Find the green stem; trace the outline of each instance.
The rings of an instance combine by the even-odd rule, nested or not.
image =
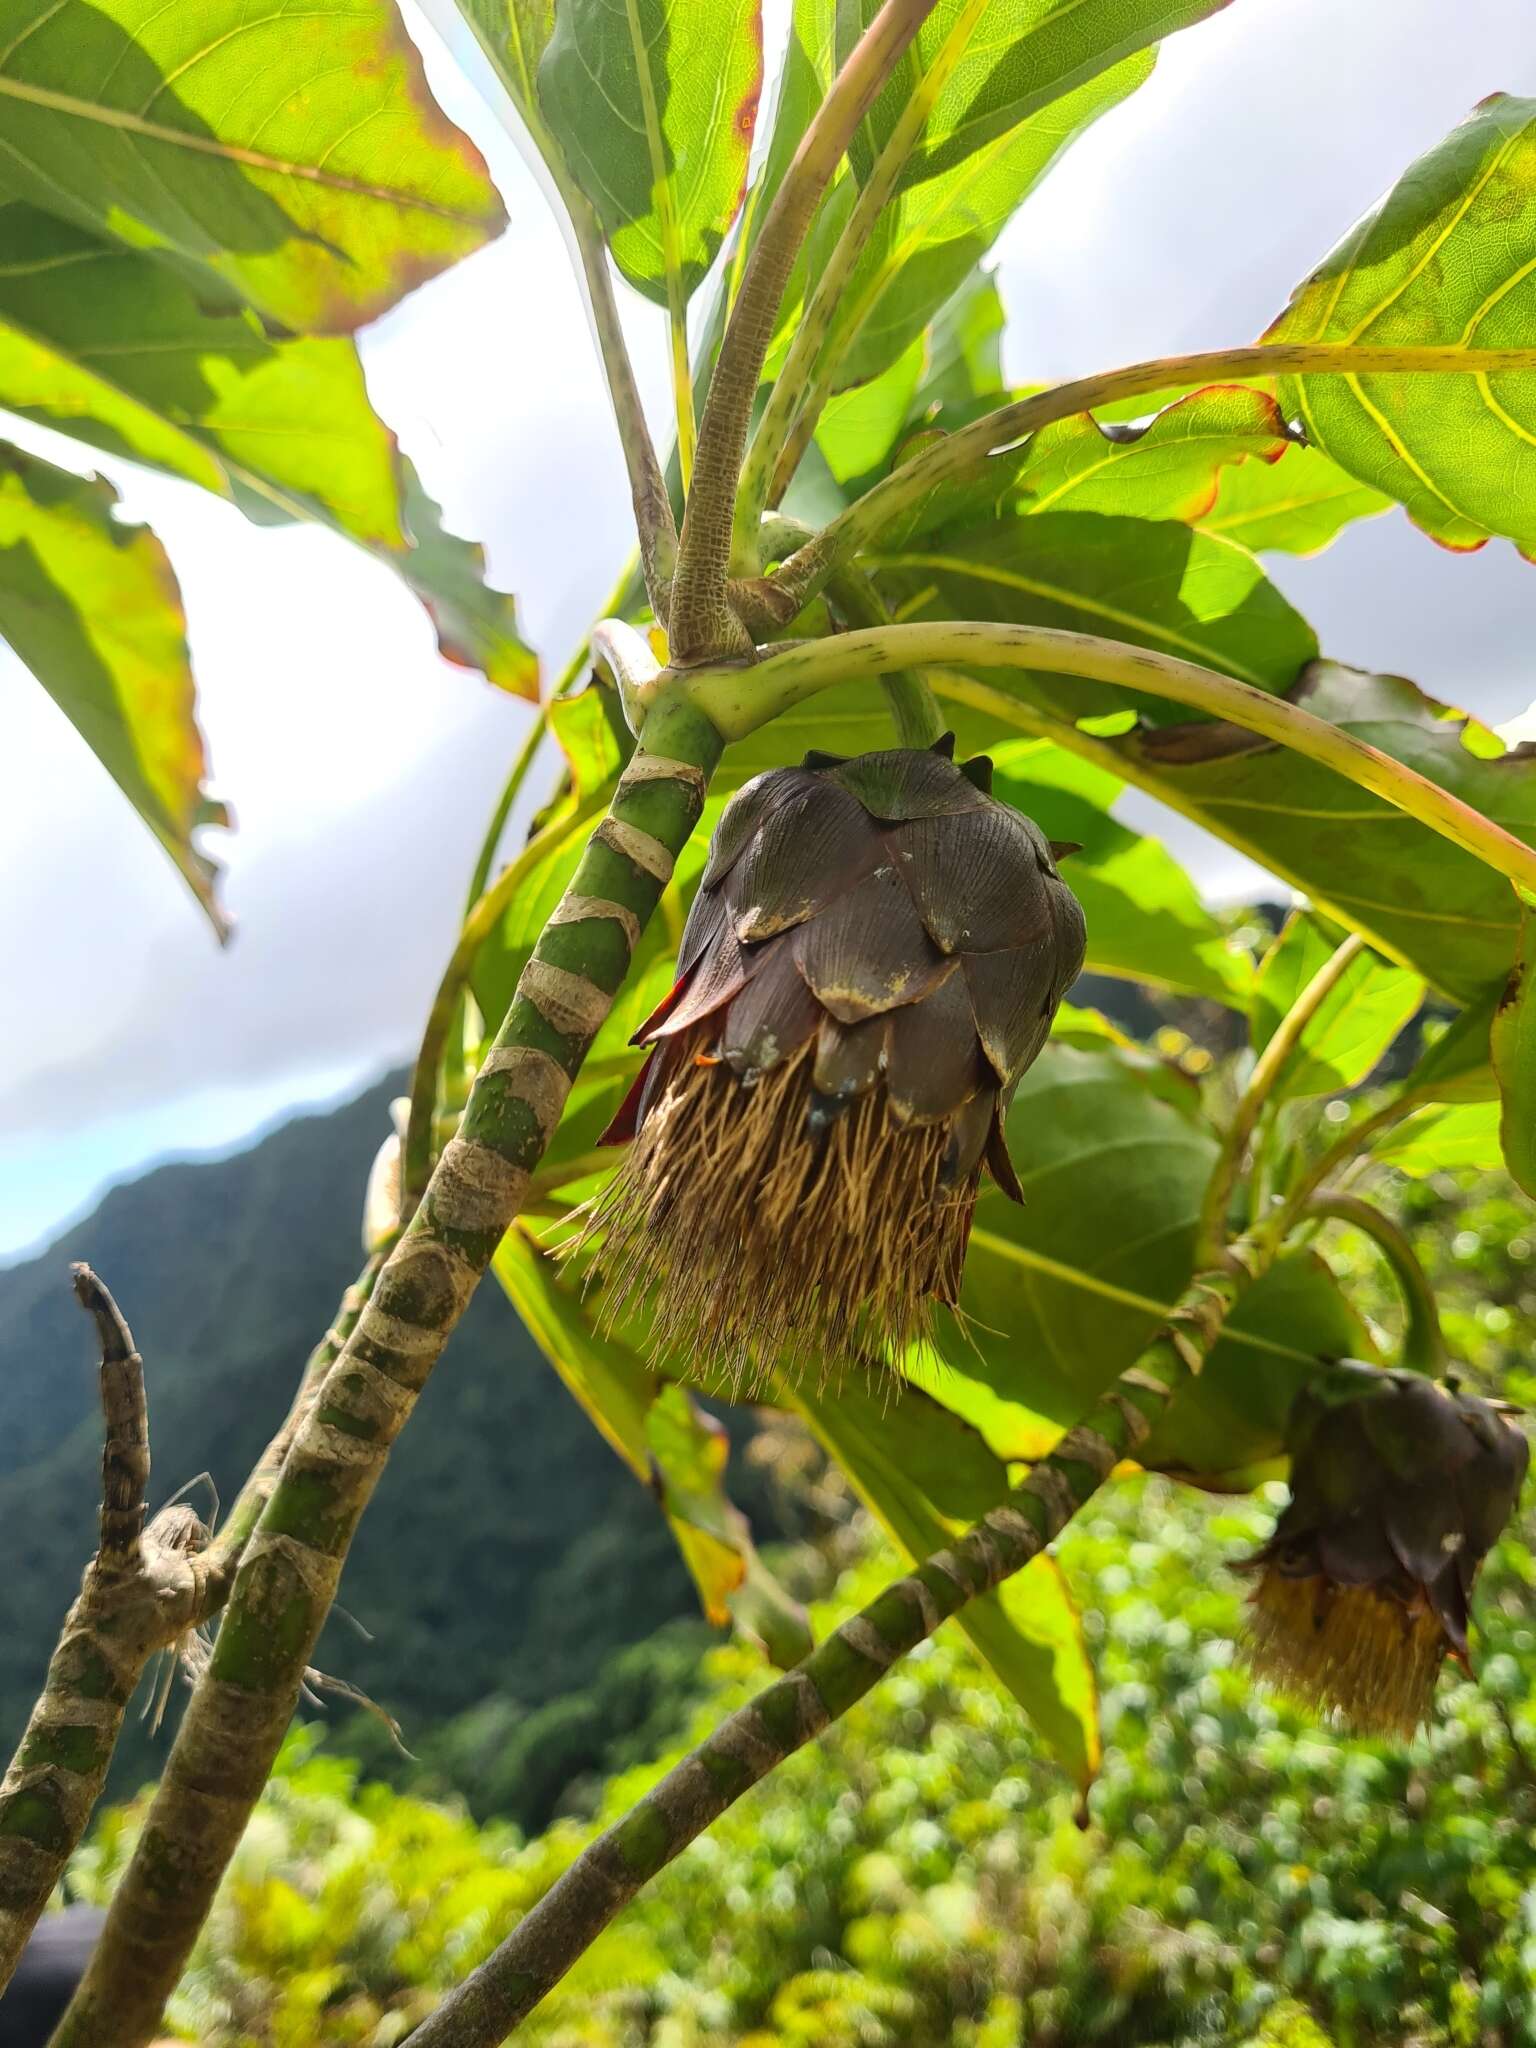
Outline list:
[[[1405,1311],[1405,1327],[1401,1347],[1401,1365],[1434,1378],[1444,1373],[1450,1360],[1441,1325],[1435,1293],[1406,1232],[1372,1204],[1355,1196],[1336,1193],[1310,1200],[1301,1210],[1301,1220],[1338,1221],[1358,1230],[1373,1240],[1390,1266],[1402,1297]]]
[[[945,733],[944,717],[935,694],[923,676],[913,669],[885,671],[879,679],[890,709],[900,747],[919,750],[930,747]],[[837,574],[829,583],[829,595],[840,614],[861,628],[889,624],[889,616],[868,578],[854,568]]]
[[[635,946],[701,813],[722,740],[704,715],[676,703],[658,707],[531,958],[469,1097],[459,1135],[446,1145],[413,1218],[388,1256],[354,1330],[309,1405],[238,1571],[208,1670],[195,1689],[91,1964],[55,2037],[57,2048],[142,2048],[155,2029],[282,1742],[353,1537],[397,1437],[521,1201],[558,1120],[567,1093],[625,978]]]
[[[557,182],[569,214],[587,288],[598,344],[627,468],[646,590],[655,616],[665,623],[677,552],[677,532],[671,504],[645,416],[618,313],[604,239],[595,212],[569,178],[557,170]],[[691,398],[687,396],[686,333],[683,337],[683,382],[678,391],[679,449],[684,449],[684,420],[692,430]]]
[[[1227,1224],[1233,1190],[1251,1139],[1276,1084],[1314,1017],[1352,964],[1365,949],[1362,939],[1351,933],[1324,962],[1298,994],[1261,1051],[1227,1126],[1205,1190],[1197,1238],[1197,1258],[1202,1262],[1218,1257],[1228,1235]]]
[[[735,500],[753,402],[786,284],[819,202],[860,122],[936,0],[886,0],[835,78],[799,144],[764,219],[727,324],[709,386],[679,548],[669,621],[672,659],[681,665],[750,651],[750,640],[728,602],[727,589]]]
[[[480,1968],[455,1990],[412,2036],[413,2048],[492,2048],[528,2016],[638,1891],[749,1789],[866,1695],[889,1668],[967,1604],[992,1590],[1040,1554],[1092,1497],[1124,1457],[1135,1454],[1173,1398],[1200,1369],[1249,1273],[1245,1248],[1242,1262],[1198,1277],[1152,1343],[1060,1444],[968,1532],[891,1585],[795,1668],[730,1716],[622,1819],[590,1844]]]
[[[975,477],[991,459],[1048,424],[1117,400],[1220,380],[1265,378],[1280,373],[1334,374],[1483,373],[1536,370],[1536,348],[1475,349],[1458,345],[1404,347],[1319,343],[1265,344],[1152,360],[1068,382],[1004,406],[946,437],[894,471],[836,518],[774,576],[785,623],[823,586],[829,573],[942,486]]]
[[[850,216],[808,298],[784,364],[771,391],[747,453],[736,503],[733,555],[738,574],[757,573],[756,541],[764,510],[781,497],[824,409],[837,364],[867,316],[868,305],[850,307],[846,297],[849,281],[877,223],[892,196],[941,90],[952,74],[990,0],[966,0],[943,42],[931,53],[857,199]]]
[[[143,1368],[126,1323],[108,1291],[86,1265],[73,1268],[76,1295],[97,1324],[101,1345],[100,1388],[105,1429],[99,1544],[51,1657],[43,1688],[0,1786],[0,1993],[8,1985],[30,1936],[83,1833],[105,1782],[128,1703],[151,1659],[197,1621],[202,1574],[183,1533],[196,1520],[180,1510],[143,1528],[150,1459]]]
[[[655,700],[674,690],[699,706],[728,741],[741,737],[824,688],[902,668],[937,666],[1039,670],[1096,680],[1174,701],[1245,727],[1304,755],[1384,799],[1526,888],[1536,888],[1536,850],[1416,771],[1282,697],[1210,670],[1133,645],[1044,627],[982,621],[931,621],[887,625],[771,651],[755,666],[664,675]]]

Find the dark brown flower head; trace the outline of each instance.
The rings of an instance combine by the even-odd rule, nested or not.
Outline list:
[[[609,1309],[650,1301],[658,1346],[690,1348],[744,1377],[777,1365],[827,1371],[903,1344],[925,1331],[932,1300],[956,1300],[982,1162],[1012,1196],[1020,1192],[1003,1140],[1002,1115],[1083,961],[1083,915],[1038,827],[990,795],[991,762],[953,763],[951,740],[930,751],[884,751],[846,760],[823,756],[754,778],[724,810],[680,948],[678,985],[636,1037],[655,1050],[608,1138],[635,1140],[588,1230],[602,1228]]]
[[[1292,1496],[1270,1540],[1248,1564],[1262,1574],[1250,1601],[1250,1660],[1260,1674],[1320,1707],[1337,1708],[1351,1727],[1408,1734],[1428,1716],[1438,1672],[1447,1653],[1466,1664],[1469,1603],[1478,1568],[1515,1509],[1528,1462],[1528,1445],[1504,1408],[1417,1375],[1345,1362],[1322,1373],[1296,1400],[1288,1427]]]

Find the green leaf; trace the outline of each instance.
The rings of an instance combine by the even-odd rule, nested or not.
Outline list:
[[[1425,986],[1417,976],[1366,951],[1353,958],[1303,1030],[1301,1039],[1275,1080],[1271,1098],[1276,1101],[1336,1092],[1357,1086],[1369,1076],[1422,1003]],[[1290,1007],[1336,950],[1342,935],[1325,931],[1313,915],[1293,914],[1261,962],[1254,984],[1250,1012],[1250,1037],[1255,1053],[1267,1046]]]
[[[1503,877],[1406,814],[1330,771],[1227,724],[1192,722],[1155,731],[1144,730],[1104,743],[1107,754],[1126,776],[1213,831],[1309,896],[1315,904],[1461,1002],[1473,1002],[1504,981],[1515,949],[1518,915],[1514,894]],[[1312,665],[1288,695],[1307,709],[1424,774],[1528,842],[1536,844],[1536,754],[1518,748],[1493,759],[1467,748],[1462,718],[1406,681],[1321,662]]]
[[[989,1185],[978,1202],[961,1300],[961,1323],[941,1323],[942,1354],[953,1371],[982,1381],[1002,1398],[1066,1426],[1077,1419],[1097,1392],[1133,1361],[1189,1278],[1201,1198],[1216,1155],[1216,1138],[1200,1114],[1197,1087],[1144,1054],[1113,1047],[1086,1049],[1052,1041],[1021,1084],[1007,1119],[1008,1144],[1026,1197],[1022,1207]]]
[[[1109,1042],[1064,1044],[1054,1038],[1021,1085],[1007,1121],[1008,1140],[1026,1198],[1022,1207],[989,1187],[979,1200],[957,1320],[939,1324],[944,1370],[928,1382],[940,1400],[964,1406],[993,1442],[1041,1448],[1041,1421],[1069,1428],[1136,1358],[1190,1282],[1200,1204],[1218,1148],[1192,1083],[1139,1051]],[[1206,1481],[1279,1454],[1281,1429],[1291,1396],[1324,1356],[1369,1355],[1369,1340],[1319,1260],[1284,1260],[1245,1294],[1198,1382],[1181,1393],[1142,1459]],[[988,1405],[948,1391],[967,1380],[991,1395]]]
[[[1328,546],[1346,524],[1390,510],[1392,499],[1358,482],[1316,448],[1293,444],[1282,461],[1269,466],[1251,462],[1225,468],[1220,475],[1215,503],[1198,521],[1203,530],[1236,541],[1254,551],[1310,555]]]
[[[949,170],[902,183],[896,198],[881,213],[841,295],[823,359],[834,366],[837,389],[870,380],[897,359],[966,280],[1026,196],[1061,154],[1091,123],[1141,85],[1152,69],[1151,54],[1139,54],[1042,106],[959,159]],[[818,249],[828,255],[844,222],[833,209],[819,225],[808,263],[814,276]]]
[[[1007,1469],[968,1425],[915,1387],[891,1397],[851,1379],[835,1391],[795,1390],[794,1404],[844,1470],[870,1509],[915,1562],[929,1555],[1007,1496]],[[990,1595],[969,1604],[955,1617],[1004,1686],[1014,1695],[1081,1789],[1091,1784],[1100,1760],[1096,1683],[1074,1604],[1055,1560],[1044,1554]]]
[[[759,0],[728,0],[706,9],[669,0],[563,0],[537,72],[540,105],[575,178],[599,215],[618,267],[635,288],[660,305],[684,302],[703,281],[741,204],[762,78],[762,33]]]
[[[926,352],[922,335],[877,378],[832,398],[824,409],[814,439],[835,481],[845,486],[882,467],[904,430],[922,378]]]
[[[1225,0],[1101,0],[1092,7],[1062,6],[1056,0],[939,0],[927,15],[910,53],[877,98],[856,135],[849,156],[861,184],[898,123],[915,85],[942,63],[944,80],[921,136],[900,174],[898,191],[933,180],[965,163],[1039,112],[1115,64],[1219,10]],[[877,10],[879,0],[858,0],[841,22],[840,59]]]
[[[539,659],[520,636],[515,598],[486,582],[483,546],[450,533],[442,526],[440,508],[424,489],[412,463],[400,457],[407,545],[398,550],[372,550],[390,562],[422,601],[433,623],[440,653],[451,662],[482,672],[488,681],[518,697],[538,701]]]
[[[1125,786],[1111,773],[1047,741],[1014,741],[993,749],[993,794],[1031,816],[1052,840],[1078,845],[1063,871],[1083,906],[1088,928],[1088,970],[1117,975],[1230,1004],[1242,1005],[1252,976],[1248,957],[1230,943],[1182,868],[1155,839],[1133,832],[1110,817],[1110,808]]]
[[[1139,1463],[1218,1490],[1247,1490],[1262,1474],[1256,1470],[1282,1459],[1286,1423],[1296,1395],[1327,1361],[1343,1357],[1371,1358],[1373,1343],[1324,1260],[1313,1252],[1283,1257],[1242,1295],[1197,1382],[1181,1390],[1138,1455]]]
[[[415,51],[390,0],[308,0],[302,16],[280,8],[256,15],[240,0],[200,0],[196,7],[149,0],[17,0],[0,63],[0,102],[7,147],[0,168],[0,196],[25,200],[92,232],[165,255],[227,305],[243,298],[294,331],[347,333],[387,310],[411,289],[499,233],[506,219],[477,152],[432,101]]]
[[[1266,340],[1455,346],[1475,362],[1479,349],[1527,345],[1536,326],[1536,102],[1494,95],[1410,168],[1381,202],[1355,226],[1298,291]],[[1536,549],[1536,373],[1394,376],[1306,376],[1281,382],[1282,404],[1300,416],[1310,439],[1356,478],[1398,500],[1430,535],[1453,549],[1477,548],[1492,534],[1510,536],[1526,553]]]
[[[1174,401],[1137,425],[1101,424],[1088,412],[1048,425],[1032,437],[1014,474],[1013,510],[1028,514],[1073,511],[1202,524],[1215,502],[1223,469],[1231,465],[1276,466],[1292,447],[1289,430],[1273,399],[1261,391],[1235,386],[1210,386]]]
[[[117,494],[101,479],[82,479],[0,442],[0,633],[65,713],[171,857],[222,938],[227,930],[213,893],[217,868],[193,843],[198,826],[229,823],[226,814],[204,792],[205,751],[195,716],[195,696],[179,588],[163,549],[148,527],[121,524],[112,516]]]
[[[495,1273],[521,1319],[584,1412],[644,1486],[655,1494],[697,1586],[706,1616],[718,1626],[734,1616],[762,1640],[776,1662],[795,1663],[812,1647],[803,1611],[780,1589],[757,1557],[746,1520],[723,1491],[728,1445],[723,1429],[700,1410],[683,1389],[663,1382],[627,1346],[597,1330],[578,1299],[561,1283],[554,1263],[515,1228],[505,1235],[493,1259]]]
[[[867,558],[893,611],[903,619],[968,618],[1026,622],[1105,636],[1187,659],[1272,691],[1284,690],[1318,651],[1314,633],[1243,548],[1173,522],[1114,518],[1098,514],[1047,512],[949,535],[932,549],[908,548]],[[1169,702],[1078,680],[1033,675],[1025,686],[1031,698],[1072,719],[1133,707],[1155,726],[1180,716]]]
[[[481,550],[442,531],[434,506],[369,401],[355,345],[343,337],[272,338],[250,309],[221,312],[199,304],[185,280],[159,258],[95,236],[28,205],[0,205],[0,244],[8,252],[0,277],[0,404],[110,453],[141,460],[234,499],[258,522],[307,517],[329,525],[396,568],[428,606],[445,656],[482,669],[493,682],[525,697],[537,694],[537,660],[518,636],[513,599],[485,585]]]
[[[1371,1155],[1418,1179],[1461,1168],[1490,1172],[1505,1164],[1500,1132],[1501,1106],[1493,1100],[1458,1104],[1430,1105],[1389,1129],[1371,1144]]]
[[[526,126],[541,128],[537,92],[537,68],[555,27],[555,0],[418,0],[427,16],[451,44],[450,24],[454,6],[468,23],[510,95]]]
[[[1491,1022],[1490,1047],[1501,1098],[1500,1141],[1509,1173],[1527,1194],[1536,1195],[1536,976],[1532,972],[1536,944],[1533,940],[1533,899],[1522,891],[1520,939],[1514,965]]]

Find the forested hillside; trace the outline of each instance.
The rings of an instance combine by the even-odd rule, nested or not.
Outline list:
[[[92,1331],[68,1287],[68,1262],[86,1259],[117,1293],[147,1364],[156,1504],[206,1468],[226,1505],[284,1409],[303,1361],[359,1266],[359,1195],[387,1122],[392,1079],[333,1113],[291,1121],[248,1151],[220,1162],[165,1166],[118,1190],[42,1255],[0,1273],[0,1526],[6,1530],[8,1564],[0,1599],[0,1740],[13,1742],[39,1684],[60,1621],[95,1541],[101,1437]],[[493,1693],[530,1708],[583,1689],[613,1648],[647,1636],[668,1617],[698,1610],[662,1517],[562,1389],[504,1301],[483,1289],[426,1395],[421,1421],[402,1442],[343,1583],[343,1603],[373,1639],[334,1619],[321,1649],[324,1669],[365,1690],[402,1723],[405,1737]],[[122,1790],[158,1768],[163,1747],[132,1726],[112,1781]]]

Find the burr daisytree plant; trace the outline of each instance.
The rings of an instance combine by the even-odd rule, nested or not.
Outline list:
[[[1536,764],[1402,680],[1330,663],[1260,557],[1319,549],[1394,504],[1445,546],[1536,545],[1536,105],[1495,96],[1426,154],[1300,285],[1263,339],[1020,391],[1005,384],[988,247],[1064,146],[1152,77],[1156,40],[1215,11],[1210,0],[799,0],[766,67],[757,0],[434,0],[427,12],[538,163],[575,253],[632,486],[637,556],[558,684],[546,688],[473,544],[452,538],[366,397],[352,334],[503,223],[484,165],[433,104],[391,0],[328,0],[252,18],[242,1],[24,0],[0,50],[0,402],[16,417],[224,494],[257,519],[319,519],[392,564],[429,606],[445,649],[538,708],[486,836],[401,1113],[369,1189],[364,1265],[219,1535],[160,1520],[144,1535],[143,1410],[125,1326],[99,1289],[110,1481],[102,1544],[0,1792],[0,1978],[8,1971],[87,1821],[126,1702],[155,1651],[192,1642],[195,1677],[152,1809],[59,2042],[125,2048],[152,2036],[293,1714],[359,1518],[472,1291],[491,1272],[595,1425],[659,1499],[712,1617],[755,1636],[782,1673],[580,1858],[417,2032],[424,2047],[483,2048],[514,2028],[656,1869],[952,1615],[1087,1793],[1098,1750],[1091,1666],[1048,1544],[1123,1460],[1231,1489],[1295,1464],[1294,1500],[1256,1564],[1255,1658],[1323,1706],[1390,1730],[1418,1722],[1446,1654],[1464,1658],[1475,1571],[1519,1490],[1526,1452],[1507,1412],[1455,1389],[1429,1288],[1368,1175],[1500,1156],[1536,1192],[1536,1005],[1526,973],[1536,878]],[[190,673],[173,573],[153,533],[117,521],[109,487],[10,447],[0,452],[0,631],[80,729],[218,922]],[[781,1405],[804,1418],[914,1565],[821,1645],[753,1552],[701,1394]],[[1111,816],[1129,785],[1229,839],[1306,899],[1255,966],[1161,847]],[[1247,1051],[1211,1080],[1137,1045],[1068,996],[1080,963],[1222,1006],[1246,1020]],[[1327,1232],[1342,1223],[1373,1235],[1403,1292],[1402,1339],[1386,1358],[1329,1270]],[[626,352],[621,294],[651,303],[669,335],[675,445],[659,457]],[[548,735],[564,767],[527,843],[503,862],[506,821]],[[1386,1093],[1355,1094],[1432,994],[1436,1024]]]

